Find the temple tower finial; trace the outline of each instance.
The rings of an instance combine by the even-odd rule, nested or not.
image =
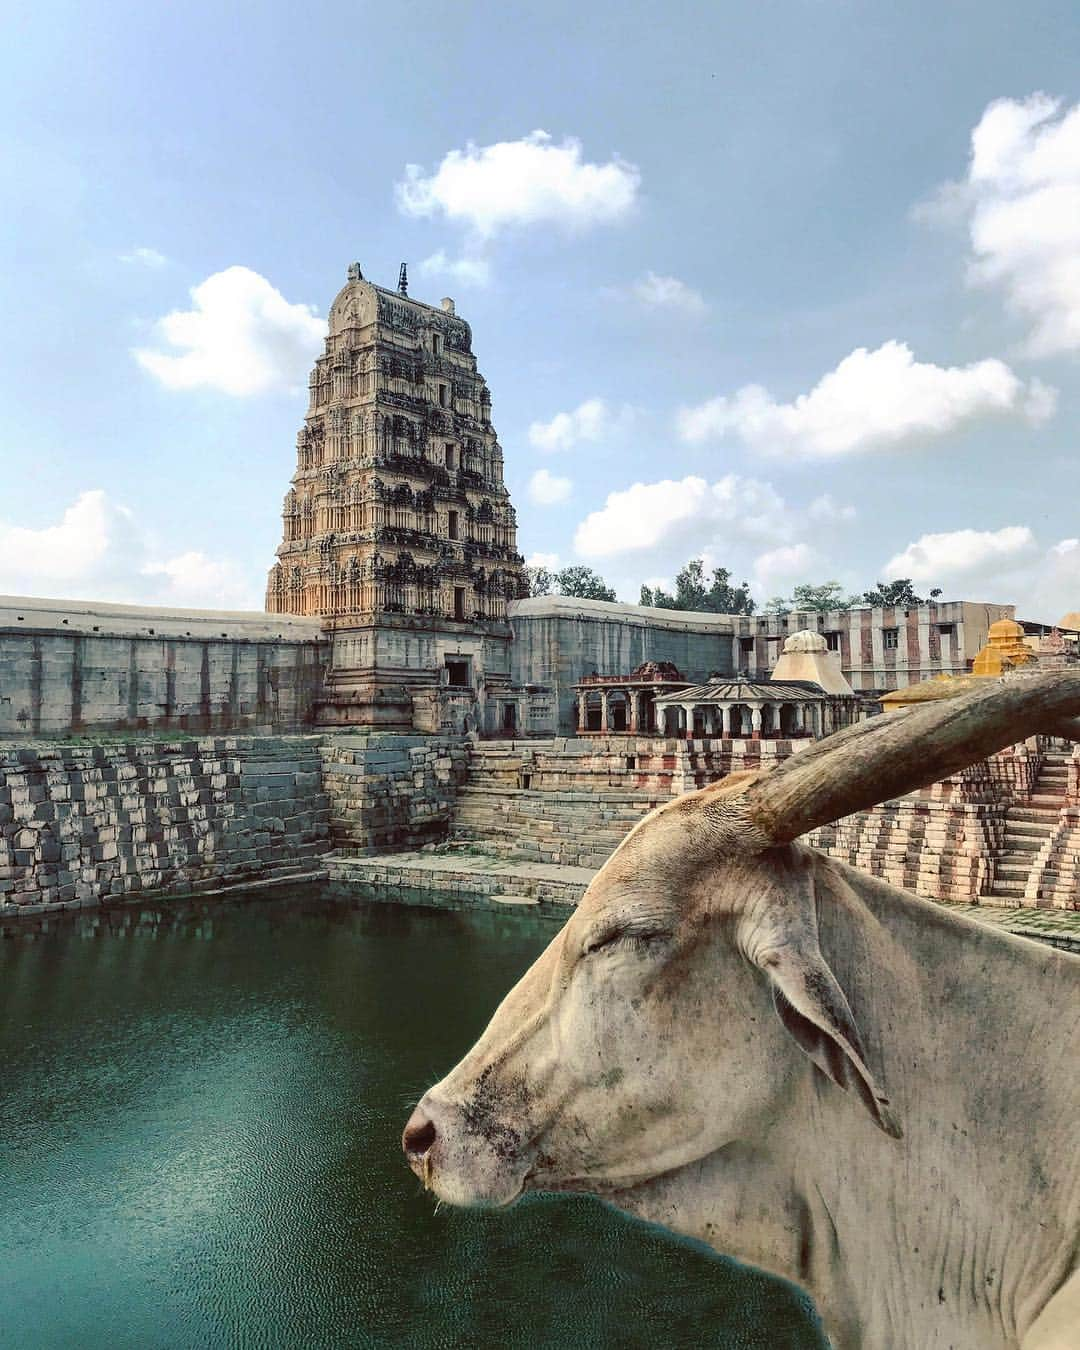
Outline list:
[[[399,273],[398,289],[399,293],[404,296],[408,296],[408,283],[407,266],[406,262],[401,262]]]
[[[347,268],[347,278],[348,282],[357,282],[363,280],[363,275],[360,266],[358,262],[354,262]]]

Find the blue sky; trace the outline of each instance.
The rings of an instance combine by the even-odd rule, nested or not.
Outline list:
[[[833,577],[856,591],[897,573],[954,597],[1017,602],[1024,615],[1050,620],[1080,605],[1080,394],[1080,13],[1074,3],[678,3],[159,4],[86,6],[49,1],[10,9],[0,68],[4,137],[0,147],[0,592],[260,608],[322,320],[351,260],[387,286],[407,259],[414,296],[456,298],[489,385],[525,554],[593,565],[628,599],[697,553],[749,579],[760,598]]]

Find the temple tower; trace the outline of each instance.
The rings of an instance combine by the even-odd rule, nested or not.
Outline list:
[[[404,275],[395,292],[366,281],[355,263],[329,311],[328,337],[311,375],[309,408],[297,440],[297,467],[284,503],[282,541],[267,583],[267,611],[321,617],[334,636],[333,666],[322,722],[412,727],[425,730],[494,729],[492,696],[509,684],[508,601],[525,594],[523,559],[516,550],[516,517],[503,481],[503,454],[491,423],[491,396],[472,353],[470,328],[447,298],[438,309],[408,297]]]

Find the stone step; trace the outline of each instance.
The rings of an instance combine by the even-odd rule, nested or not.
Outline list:
[[[1064,804],[1064,793],[1059,794],[1041,791],[1035,791],[1025,804],[1032,807],[1044,807],[1058,809]]]
[[[995,880],[1026,882],[1032,871],[1031,863],[1014,864],[1003,858],[998,861],[995,868]]]
[[[1043,838],[1035,838],[1028,833],[1018,837],[1005,835],[1002,854],[1017,857],[1030,857],[1035,855],[1049,837]]]
[[[996,896],[1023,898],[1026,890],[1026,882],[1019,880],[1003,879],[996,876],[991,893]]]
[[[1024,805],[1011,808],[1008,813],[1008,820],[1009,824],[1016,822],[1053,825],[1057,823],[1060,812],[1060,807],[1055,808],[1039,805],[1028,805]]]
[[[1015,822],[1010,820],[1006,822],[1006,836],[1010,835],[1032,839],[1043,840],[1056,832],[1057,820],[1040,821],[1027,821]]]

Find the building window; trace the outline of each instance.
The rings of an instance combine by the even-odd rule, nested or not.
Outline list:
[[[431,343],[432,341],[432,351],[434,355],[438,356],[440,352],[440,337],[436,334],[432,334]]]
[[[951,623],[938,624],[938,633],[942,636],[953,636],[955,632],[955,625]]]
[[[465,621],[465,587],[458,586],[454,588],[454,619],[460,621]]]
[[[447,386],[441,382],[438,387],[439,406],[446,408],[448,401],[448,393]]]
[[[444,447],[445,459],[445,467],[449,470],[454,470],[455,466],[455,449],[452,444],[446,443]]]
[[[883,646],[885,650],[896,650],[899,646],[899,628],[883,628]]]
[[[456,541],[459,537],[458,530],[458,526],[459,516],[457,510],[450,510],[448,516],[448,535],[450,540]]]
[[[827,650],[835,652],[840,651],[840,640],[841,634],[837,631],[828,631],[824,634]]]
[[[740,652],[747,654],[753,654],[755,647],[755,641],[754,637],[740,637]]]
[[[466,688],[470,687],[469,661],[465,660],[457,660],[446,658],[447,680],[449,686],[459,688]]]

